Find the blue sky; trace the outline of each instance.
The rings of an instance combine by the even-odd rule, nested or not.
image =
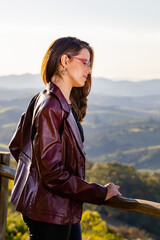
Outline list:
[[[51,42],[59,37],[68,36],[75,36],[81,39],[89,42],[95,51],[95,59],[93,72],[93,76],[99,76],[117,80],[131,80],[136,81],[156,78],[160,78],[160,0],[83,0],[79,1],[71,0],[33,0],[6,0],[4,1],[0,0],[0,75],[31,73],[35,74],[40,72],[40,68],[43,56],[48,47]]]

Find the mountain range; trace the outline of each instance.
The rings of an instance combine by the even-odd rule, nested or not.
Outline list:
[[[114,81],[106,78],[98,77],[93,77],[92,82],[92,87],[91,94],[95,94],[101,96],[99,97],[106,96],[112,96],[117,97],[115,96],[124,97],[142,97],[151,95],[156,96],[156,95],[160,95],[160,79],[154,79],[146,81],[133,82],[127,81]],[[44,85],[41,79],[41,78],[40,74],[25,74],[21,75],[15,75],[1,76],[0,79],[0,99],[3,100],[9,98],[7,99],[12,99],[16,97],[20,97],[31,92],[40,91],[44,89]]]
[[[88,158],[94,161],[106,162],[111,161],[117,161],[121,163],[126,163],[133,164],[137,168],[160,169],[159,155],[160,151],[160,80],[156,80],[136,82],[123,81],[115,82],[111,80],[102,78],[93,78],[92,90],[89,96],[87,114],[84,120],[83,125],[85,136],[85,150]],[[8,150],[7,146],[15,130],[16,126],[21,114],[24,112],[29,102],[35,93],[43,90],[44,86],[42,81],[40,75],[25,74],[20,76],[13,75],[2,77],[0,77],[0,150]]]

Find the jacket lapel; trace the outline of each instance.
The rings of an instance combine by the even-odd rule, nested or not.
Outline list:
[[[53,93],[59,100],[64,111],[68,112],[67,121],[72,131],[78,145],[83,154],[85,155],[84,149],[82,141],[80,134],[79,129],[77,125],[76,121],[73,115],[69,105],[66,100],[64,96],[60,90],[56,85],[51,82],[47,84],[46,89],[49,92]]]

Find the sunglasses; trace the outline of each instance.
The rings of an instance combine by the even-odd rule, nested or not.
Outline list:
[[[91,62],[90,61],[86,59],[82,59],[74,56],[71,56],[71,57],[81,61],[87,68],[91,68]]]

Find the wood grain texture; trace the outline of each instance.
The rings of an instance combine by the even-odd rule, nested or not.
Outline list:
[[[8,179],[2,176],[0,176],[0,240],[5,240],[6,222],[7,217],[8,203]],[[8,153],[2,152],[4,153],[0,153],[0,164],[2,164],[8,166],[10,161],[10,154]]]
[[[17,170],[3,164],[0,164],[0,175],[4,177],[8,178],[12,180],[14,180],[15,175],[16,171]]]
[[[152,215],[158,217],[160,217],[160,203],[150,201],[139,199],[134,199],[122,197],[115,196],[110,199],[106,201],[105,201],[104,205],[107,206],[121,210],[125,211],[136,212]]]

